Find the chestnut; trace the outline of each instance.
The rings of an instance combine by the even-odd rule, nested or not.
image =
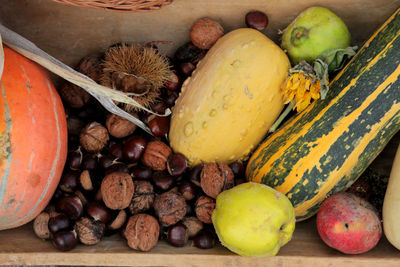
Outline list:
[[[72,229],[73,224],[67,215],[61,213],[53,217],[50,217],[48,224],[49,231],[53,234],[57,233],[58,232]]]
[[[68,216],[73,220],[76,220],[80,218],[83,214],[83,204],[79,197],[75,196],[62,196],[57,203],[56,207],[59,211],[64,213]]]
[[[122,143],[115,143],[110,146],[108,150],[110,154],[117,158],[122,159],[123,156],[122,151],[123,147]]]
[[[195,69],[195,65],[190,62],[183,62],[185,63],[181,63],[179,66],[181,73],[186,76],[190,76],[194,70]]]
[[[145,150],[147,143],[146,139],[140,136],[131,136],[124,144],[122,150],[122,155],[124,159],[132,163],[138,162]]]
[[[203,166],[204,165],[200,164],[195,166],[189,171],[188,176],[190,181],[197,186],[201,186],[200,182],[201,180],[201,173]]]
[[[156,171],[158,172],[153,173],[152,180],[157,189],[161,189],[163,191],[165,191],[171,188],[175,181],[174,177],[166,173],[160,171]]]
[[[82,161],[82,169],[87,170],[95,170],[98,166],[98,159],[97,155],[92,153],[87,153],[89,154],[85,154]]]
[[[129,173],[129,167],[125,164],[121,162],[115,162],[105,170],[105,175],[106,175],[110,174],[114,172],[118,172]]]
[[[71,193],[75,191],[78,188],[79,184],[79,175],[80,175],[79,171],[73,170],[66,170],[68,171],[64,171],[61,177],[59,184],[59,188],[64,192]]]
[[[152,132],[154,136],[158,137],[162,137],[166,135],[168,133],[169,129],[170,120],[169,117],[164,116],[160,116],[152,115],[148,118],[148,125],[151,132]]]
[[[238,160],[230,164],[229,165],[233,173],[235,178],[240,178],[238,179],[244,178],[245,172],[245,167],[242,161]]]
[[[69,165],[70,169],[75,170],[79,170],[81,166],[83,158],[83,155],[81,150],[80,147],[78,149],[74,151],[69,154]]]
[[[203,249],[209,249],[214,247],[215,243],[215,239],[213,233],[210,232],[210,231],[203,229],[204,230],[200,230],[193,238],[193,245],[198,248]]]
[[[268,18],[266,14],[260,11],[251,11],[247,13],[245,17],[245,22],[247,26],[247,27],[255,29],[260,30],[260,31],[266,28],[268,24]]]
[[[174,225],[173,225],[168,228],[167,239],[168,242],[172,245],[178,247],[183,247],[188,241],[189,235],[187,227],[182,223],[178,223]]]
[[[179,176],[183,174],[186,171],[188,164],[186,157],[182,154],[178,153],[170,153],[172,154],[168,157],[167,164],[167,169],[170,175],[175,176]]]
[[[111,216],[111,212],[103,203],[99,201],[94,201],[96,202],[90,202],[87,206],[86,211],[89,217],[90,217],[96,221],[99,221],[104,223],[108,223],[112,218]]]
[[[74,248],[78,243],[78,238],[76,233],[73,229],[73,231],[65,231],[59,232],[53,235],[52,240],[53,245],[58,249],[62,251],[68,251]]]
[[[140,179],[147,180],[151,178],[153,173],[154,172],[150,169],[152,168],[141,166],[134,166],[136,167],[132,168],[131,173],[134,179]]]
[[[174,91],[179,89],[180,85],[180,80],[178,75],[176,71],[177,70],[173,70],[170,75],[169,79],[166,81],[164,85],[167,90]]]
[[[183,197],[187,200],[191,200],[195,198],[196,194],[196,187],[192,182],[186,181],[184,181],[180,183],[178,187],[178,192],[182,194]]]
[[[101,156],[99,160],[99,164],[101,168],[106,169],[112,165],[116,160],[116,158],[115,156],[110,154],[106,154],[106,155]]]
[[[165,103],[169,108],[173,107],[178,97],[178,96],[177,92],[172,92],[170,90],[165,98]]]

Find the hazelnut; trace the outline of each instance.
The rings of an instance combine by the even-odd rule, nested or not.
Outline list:
[[[186,204],[185,200],[182,195],[173,191],[169,191],[156,196],[154,203],[154,208],[155,212],[158,217],[160,222],[165,226],[172,225],[183,219],[186,214]]]
[[[116,217],[109,223],[108,228],[111,230],[117,230],[121,228],[125,223],[127,218],[127,214],[125,210],[120,210]]]
[[[160,227],[157,219],[150,215],[146,214],[136,214],[129,218],[128,222],[125,229],[125,236],[127,240],[128,246],[133,249],[143,251],[148,251],[155,247],[158,241],[160,231]]]
[[[196,202],[195,205],[195,212],[198,219],[204,223],[210,224],[212,223],[211,216],[212,213],[215,208],[216,205],[215,200],[209,197],[205,196],[200,196]]]
[[[129,174],[121,172],[114,172],[106,175],[102,181],[101,186],[101,193],[103,201],[107,207],[114,210],[127,208],[131,201],[134,191],[134,184],[132,178]]]
[[[234,175],[232,171],[229,166],[223,163],[218,162],[218,163],[212,162],[204,165],[200,175],[201,179],[201,186],[205,194],[215,199],[219,193],[225,190],[232,188],[234,185]]]
[[[140,180],[132,182],[134,183],[134,193],[130,204],[129,207],[130,212],[133,214],[139,213],[147,210],[151,208],[154,202],[155,196],[152,184],[147,181]]]
[[[217,22],[209,18],[202,18],[195,21],[191,28],[190,32],[190,36],[192,43],[196,46],[201,49],[210,49],[215,42],[224,34],[224,30],[222,26]]]
[[[186,226],[188,230],[189,238],[191,238],[195,236],[202,228],[203,230],[203,224],[198,218],[194,217],[185,217],[182,221],[182,223]]]
[[[128,120],[115,114],[112,114],[107,117],[106,123],[106,127],[110,135],[117,138],[123,138],[128,136],[132,134],[136,129],[137,128],[135,124]],[[135,114],[130,114],[132,115],[136,117],[138,116]]]
[[[86,170],[82,171],[79,177],[80,184],[83,189],[87,191],[91,191],[94,189],[91,172],[89,170]]]
[[[107,143],[109,139],[109,135],[107,129],[99,123],[97,122],[91,122],[83,128],[80,134],[80,143],[81,145],[86,151],[91,152],[96,152],[100,151],[104,148]]]
[[[72,108],[77,109],[84,107],[88,102],[90,98],[90,94],[80,87],[68,82],[65,82],[61,87],[59,91],[59,93],[64,102]]]
[[[171,148],[167,145],[160,141],[156,140],[148,143],[143,155],[142,158],[143,163],[154,170],[162,171],[166,169],[167,165],[167,162],[168,158],[172,152]]]
[[[49,213],[45,212],[43,212],[38,215],[38,217],[37,215],[33,223],[33,226],[34,232],[36,235],[38,237],[42,239],[49,239],[50,237],[50,232],[48,226],[48,224],[50,217]]]
[[[75,227],[74,228],[76,232],[81,243],[85,244],[86,245],[94,245],[100,242],[102,237],[103,237],[105,229],[105,224],[99,221],[95,221],[85,217],[84,217],[75,223]]]

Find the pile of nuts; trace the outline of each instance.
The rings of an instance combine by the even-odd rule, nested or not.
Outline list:
[[[149,126],[152,136],[138,128],[130,121],[108,112],[83,90],[71,84],[67,84],[60,88],[60,94],[66,108],[68,126],[69,146],[68,158],[58,187],[49,205],[34,221],[34,231],[39,238],[50,239],[56,248],[62,251],[72,250],[79,242],[86,245],[94,245],[100,242],[103,237],[119,233],[126,241],[130,248],[141,251],[149,251],[162,239],[177,247],[185,246],[191,238],[193,246],[204,249],[211,248],[215,245],[217,238],[212,226],[211,215],[215,207],[215,199],[219,193],[243,182],[245,165],[240,160],[229,165],[218,162],[212,162],[190,168],[185,157],[181,154],[173,152],[168,143],[169,117],[157,116],[143,111],[131,114],[139,118]],[[179,93],[183,80],[190,76],[196,65],[210,47],[223,33],[223,29],[217,22],[207,19],[202,19],[195,22],[191,30],[191,41],[178,48],[171,62],[173,74],[162,90],[161,100],[150,108],[154,111],[162,115],[166,108],[172,108]],[[101,71],[100,55],[91,55],[81,60],[76,69],[98,82]],[[214,30],[213,39],[201,32]],[[207,40],[198,40],[205,36]],[[152,48],[158,48],[151,43]]]

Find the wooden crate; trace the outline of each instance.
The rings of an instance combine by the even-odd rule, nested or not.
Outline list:
[[[14,0],[3,2],[0,8],[0,18],[5,25],[37,44],[42,49],[64,62],[72,66],[84,55],[104,49],[110,45],[121,41],[142,43],[155,40],[172,41],[173,45],[166,45],[162,47],[163,52],[170,54],[180,45],[188,41],[190,25],[197,18],[206,16],[219,20],[227,31],[244,26],[244,16],[249,10],[256,9],[264,11],[269,15],[270,21],[266,34],[276,41],[279,39],[278,30],[284,28],[301,10],[314,5],[321,5],[329,8],[341,16],[348,25],[353,37],[353,43],[359,45],[400,6],[400,0],[354,0],[350,2],[346,0],[268,0],[234,0],[230,1],[218,0],[176,0],[170,5],[149,13],[118,13],[60,5],[50,0]],[[131,250],[118,235],[106,238],[96,246],[79,246],[71,252],[60,252],[53,248],[50,241],[42,241],[35,237],[31,223],[16,229],[0,232],[0,265],[99,265],[122,266],[300,266],[375,266],[379,265],[398,266],[400,261],[400,253],[383,237],[376,248],[362,255],[344,255],[326,246],[320,239],[317,233],[314,218],[296,225],[296,230],[292,241],[282,248],[277,257],[254,259],[238,256],[219,246],[210,250],[201,250],[188,245],[182,248],[174,248],[161,241],[151,252],[143,253]],[[373,164],[376,168],[389,173],[393,154],[400,138],[397,138],[389,144],[382,156]]]

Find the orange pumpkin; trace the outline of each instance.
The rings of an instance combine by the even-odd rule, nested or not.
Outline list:
[[[0,83],[0,230],[17,227],[32,220],[43,210],[50,200],[59,182],[66,159],[67,153],[67,125],[63,106],[60,98],[53,86],[47,71],[38,65],[7,47],[4,47],[5,59],[4,71]]]

